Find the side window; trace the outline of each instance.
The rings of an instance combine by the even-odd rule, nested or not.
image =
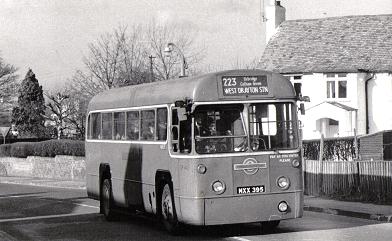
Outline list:
[[[88,125],[86,129],[87,129],[87,139],[92,139],[92,120],[91,118],[92,114],[89,114],[88,116],[87,125]]]
[[[171,138],[172,148],[173,152],[178,152],[179,138],[179,121],[177,113],[177,109],[172,109],[171,118]]]
[[[114,139],[117,140],[125,140],[125,113],[123,112],[115,112],[114,115]]]
[[[187,119],[180,120],[179,115],[184,115],[184,110],[183,110],[177,108],[173,108],[172,111],[171,140],[171,144],[173,152],[184,154],[186,154],[191,153],[192,149],[191,132],[192,119],[189,117],[185,118]]]
[[[157,109],[157,139],[160,140],[166,140],[167,136],[167,109],[165,108],[161,108]]]
[[[112,139],[112,113],[102,113],[102,139],[106,139],[107,140]]]
[[[155,111],[153,110],[143,110],[145,111],[141,111],[141,140],[154,140],[155,138]]]
[[[102,138],[101,131],[101,113],[92,113],[91,116],[91,128],[92,136],[91,134],[92,139],[100,139]]]
[[[137,111],[129,111],[131,112],[127,112],[127,139],[132,140],[139,140],[139,129],[140,131],[139,124],[139,112]]]

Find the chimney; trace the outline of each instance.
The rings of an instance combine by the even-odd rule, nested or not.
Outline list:
[[[272,0],[264,0],[264,10],[266,26],[265,30],[266,44],[267,44],[270,39],[277,31],[278,26],[283,22],[285,21],[285,12],[286,12],[285,8],[281,5],[280,1]]]

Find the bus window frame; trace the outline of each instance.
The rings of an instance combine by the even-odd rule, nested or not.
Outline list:
[[[168,122],[168,130],[167,137],[169,149],[169,155],[172,157],[177,157],[175,156],[181,157],[186,156],[190,156],[194,155],[194,144],[191,138],[191,150],[192,149],[189,153],[185,151],[181,152],[179,147],[181,134],[181,130],[180,126],[181,120],[182,119],[178,118],[178,143],[177,151],[174,151],[173,141],[172,136],[172,130],[173,126],[172,117],[172,113],[173,109],[178,109],[181,107],[177,107],[173,104],[171,104],[169,110],[168,114],[167,116],[170,122]],[[193,129],[191,126],[191,135],[190,139],[193,135]],[[193,127],[193,118],[192,116],[191,124]],[[177,116],[179,112],[177,111]]]
[[[171,158],[194,158],[201,159],[199,158],[222,157],[243,156],[266,155],[293,153],[300,151],[300,147],[299,124],[297,124],[298,128],[295,130],[297,131],[296,135],[298,139],[298,144],[296,148],[282,149],[275,150],[257,151],[251,151],[248,145],[248,151],[244,152],[221,153],[203,154],[199,154],[195,151],[194,130],[194,119],[192,116],[192,152],[186,155],[172,151],[171,135],[170,133],[169,148],[169,154]],[[285,99],[274,99],[252,100],[229,101],[203,102],[199,102],[195,101],[192,106],[191,113],[194,113],[196,107],[202,105],[216,105],[239,104],[269,103],[289,103],[293,104],[293,108],[297,108],[297,103],[296,99],[289,98]],[[244,105],[244,109],[241,115],[243,122],[244,129],[245,133],[248,137],[248,143],[250,143],[249,124],[248,108],[247,105]],[[298,113],[296,111],[296,119],[292,121],[299,122]],[[173,103],[170,107],[170,115],[167,117],[171,116],[171,112],[174,105]],[[170,128],[172,127],[171,118],[170,118]],[[246,110],[246,116],[244,114]]]
[[[95,139],[88,137],[86,132],[86,142],[91,142],[114,143],[118,143],[141,144],[146,144],[161,145],[161,149],[165,149],[168,145],[169,140],[168,136],[170,135],[169,130],[170,117],[167,114],[167,137],[165,141],[161,140],[148,140],[150,141],[144,140],[140,140],[140,129],[139,132],[139,140],[132,140],[126,139],[128,140],[99,139]],[[170,108],[170,104],[161,104],[157,105],[144,106],[132,107],[113,108],[103,109],[90,110],[87,115],[89,116],[94,113],[102,114],[107,112],[111,113],[118,112],[139,111],[139,124],[140,126],[141,119],[140,115],[140,111],[145,110],[155,110],[159,108],[166,108],[168,112]],[[101,129],[102,132],[102,118],[101,121]],[[89,122],[88,126],[92,126]]]

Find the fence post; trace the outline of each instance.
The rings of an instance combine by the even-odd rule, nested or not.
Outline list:
[[[325,135],[321,134],[320,143],[319,160],[319,165],[318,182],[318,195],[320,195],[322,194],[323,180],[323,162],[324,144],[324,136]]]
[[[359,194],[360,192],[360,188],[361,190],[360,185],[360,168],[359,163],[360,162],[356,161],[356,166],[357,172],[355,176],[356,176],[356,183],[355,183],[357,188],[356,189],[358,190],[356,190]]]
[[[354,145],[355,155],[355,159],[359,160],[357,159],[359,159],[359,154],[358,141],[357,132],[355,128],[354,129]]]

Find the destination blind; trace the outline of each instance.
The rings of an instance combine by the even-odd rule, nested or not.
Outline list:
[[[268,85],[267,80],[267,76],[263,75],[264,76],[222,76],[222,88],[224,96],[239,96],[260,95],[268,95],[269,93]]]

